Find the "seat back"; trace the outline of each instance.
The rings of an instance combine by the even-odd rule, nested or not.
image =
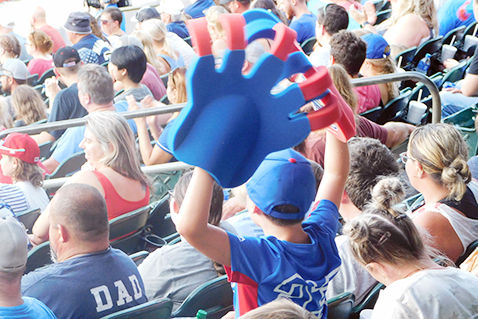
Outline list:
[[[27,230],[27,232],[31,233],[31,230],[35,222],[41,213],[41,209],[39,208],[35,208],[24,211],[18,214],[16,214],[16,216],[20,222],[24,225]]]
[[[373,309],[378,298],[380,291],[386,287],[381,283],[377,283],[367,294],[365,298],[358,304],[354,307],[353,308],[352,313],[357,313],[357,314],[364,309]]]
[[[42,75],[38,80],[36,84],[37,86],[40,85],[44,84],[44,83],[47,78],[51,78],[51,77],[55,76],[55,74],[53,68],[51,68],[43,73]]]
[[[473,35],[474,30],[477,24],[476,20],[475,22],[474,22],[466,27],[464,31],[463,38],[467,35]]]
[[[377,25],[390,18],[392,11],[392,9],[388,9],[386,10],[382,10],[376,14],[377,18],[375,25]]]
[[[52,143],[50,140],[39,145],[40,151],[40,160],[48,158],[51,156],[52,150],[51,152]]]
[[[128,213],[124,214],[109,221],[110,229],[110,240],[114,240],[124,236],[131,233],[135,232],[143,228],[146,224],[151,207],[148,205]]]
[[[427,53],[433,54],[441,49],[443,36],[439,36],[437,37],[429,40],[424,43],[417,48],[415,55],[413,59],[413,64],[416,66],[421,59],[424,58]]]
[[[68,157],[56,168],[54,172],[45,176],[45,179],[50,179],[63,177],[71,175],[76,172],[80,170],[82,165],[87,162],[83,150]]]
[[[164,74],[160,76],[161,80],[162,80],[165,87],[166,89],[167,87],[169,77],[169,73],[166,74]]]
[[[407,108],[411,93],[411,89],[407,89],[402,91],[398,97],[388,102],[383,109],[378,118],[377,121],[378,124],[382,125],[389,121],[393,121],[401,117],[404,110]]]
[[[147,224],[151,226],[152,233],[162,238],[164,238],[176,232],[176,228],[170,217],[169,202],[169,194],[159,201],[157,203],[152,209],[147,221]]]
[[[189,294],[189,295],[175,312],[171,316],[172,318],[177,317],[195,317],[198,310],[206,310],[208,319],[218,319],[233,309],[233,296],[232,289],[226,275],[224,275],[208,282],[202,285]]]
[[[312,37],[304,41],[301,45],[302,50],[303,50],[306,55],[310,55],[313,51],[313,48],[316,42],[316,38],[314,37]]]
[[[478,149],[478,135],[475,128],[474,122],[474,118],[477,116],[478,110],[474,105],[442,119],[442,123],[447,123],[452,125],[459,130],[463,137],[469,148],[469,157],[476,156]]]
[[[378,107],[373,108],[366,111],[360,114],[359,115],[364,117],[374,122],[376,122],[382,110],[382,107],[378,106]]]
[[[183,39],[188,45],[192,47],[191,37],[185,37],[187,38],[183,38]]]
[[[171,300],[167,298],[162,299],[149,301],[145,303],[123,310],[117,312],[103,317],[101,319],[128,319],[132,318],[139,319],[169,319],[171,314],[173,304]]]
[[[149,176],[151,177],[154,190],[154,192],[151,196],[151,201],[153,202],[162,199],[169,192],[167,191],[173,190],[177,182],[182,174],[182,170],[177,171],[165,172],[157,174],[150,174]]]
[[[345,292],[328,300],[328,313],[327,318],[336,319],[348,319],[352,312],[354,304],[355,298],[354,294],[349,292]]]
[[[52,263],[50,255],[50,245],[49,240],[33,248],[29,251],[27,261],[25,273],[26,274],[36,269]]]
[[[395,56],[395,60],[400,68],[407,69],[407,68],[413,60],[414,57],[416,52],[417,47],[415,46],[412,47],[401,52]],[[398,64],[400,61],[400,65]]]
[[[460,80],[464,77],[465,72],[465,68],[467,64],[468,61],[462,61],[457,65],[444,74],[441,85],[437,87],[440,91],[445,82],[450,82],[454,83]]]
[[[466,26],[461,26],[451,30],[443,37],[442,42],[443,45],[447,44],[448,45],[453,45],[457,42],[461,40],[463,38]],[[453,37],[455,37],[454,41],[453,38]],[[453,43],[450,42],[453,40]]]
[[[471,255],[469,254],[473,253],[478,246],[478,239],[477,239],[468,246],[464,254],[460,256],[455,264],[457,265],[455,266],[459,266]]]
[[[38,74],[32,74],[34,75],[30,75],[27,77],[26,84],[33,87],[34,86],[35,86],[38,80],[39,79]]]

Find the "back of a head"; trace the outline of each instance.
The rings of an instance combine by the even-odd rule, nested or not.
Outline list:
[[[14,58],[16,58],[20,56],[21,52],[21,46],[19,41],[13,34],[9,33],[8,34],[4,34],[0,36],[0,47],[7,53],[9,57]]]
[[[179,67],[171,72],[169,77],[168,84],[171,88],[171,89],[175,89],[177,92],[177,103],[186,103],[187,101],[186,77],[186,73],[187,69],[184,67]]]
[[[471,173],[467,164],[468,154],[468,147],[459,131],[452,125],[441,123],[436,124],[429,124],[418,128],[410,135],[408,147],[408,154],[410,158],[419,162],[423,168],[431,177],[434,181],[447,188],[449,192],[448,199],[461,200],[466,190],[466,186],[471,180]]]
[[[46,118],[46,112],[44,107],[44,103],[39,93],[31,87],[27,85],[20,85],[12,94],[12,98],[11,100],[14,107],[15,113],[17,115],[17,119],[22,119],[26,125],[29,125]]]
[[[354,205],[360,210],[364,209],[367,203],[369,203],[372,197],[372,190],[382,177],[388,177],[397,176],[399,172],[399,167],[393,155],[388,148],[379,141],[375,139],[354,137],[348,141],[350,156],[350,168],[345,187],[345,191]]]
[[[341,30],[346,30],[348,26],[349,22],[349,17],[347,12],[345,8],[341,6],[334,3],[331,3],[323,7],[318,10],[317,20],[319,24],[323,25],[327,33],[331,36],[340,31]]]
[[[352,32],[346,30],[342,30],[337,33],[333,35],[330,42],[331,50],[330,54],[334,58],[336,63],[343,65],[349,75],[353,76],[357,75],[365,59],[366,55],[366,43]]]
[[[65,76],[68,77],[72,76],[76,77],[82,65],[81,59],[77,50],[72,47],[67,46],[61,48],[57,50],[53,56],[53,63],[55,67],[61,76]]]
[[[316,319],[317,317],[313,314],[307,310],[300,306],[294,303],[290,300],[285,298],[281,298],[266,304],[260,307],[248,312],[240,317],[242,319]]]
[[[159,19],[155,18],[156,19],[149,19],[143,22],[142,26],[142,30],[149,34],[151,38],[155,41],[160,42],[165,41],[166,37],[167,30],[163,22]]]
[[[106,204],[105,200],[101,194],[95,187],[85,184],[67,184],[58,190],[50,205],[50,223],[60,224],[66,227],[80,242],[95,242],[109,238],[109,225]]]
[[[123,20],[121,9],[120,11],[117,7],[108,7],[101,13],[104,14],[108,14],[110,15],[112,20],[114,21],[118,21],[118,22],[120,26]]]
[[[222,26],[219,21],[219,16],[223,14],[229,14],[229,13],[224,7],[220,6],[211,6],[211,7],[207,9],[205,13],[205,17],[207,21],[208,24],[213,26],[216,28],[219,37],[223,37],[225,35],[225,31],[223,30]]]
[[[281,151],[270,153],[261,164],[246,185],[248,196],[252,201],[268,218],[273,223],[279,226],[289,226],[301,223],[306,214],[309,210],[316,194],[315,187],[316,183],[314,175],[309,161],[297,152],[291,149],[287,149]]]
[[[334,85],[343,98],[345,102],[349,105],[355,114],[357,113],[358,103],[358,99],[352,83],[347,72],[342,65],[336,64],[329,67],[328,70],[331,77]]]
[[[41,6],[37,6],[34,11],[32,15],[35,20],[39,22],[45,22],[46,20],[46,11]]]
[[[251,2],[250,9],[260,8],[265,9],[271,12],[279,18],[284,24],[288,23],[282,11],[279,10],[273,0],[253,0],[255,1]]]
[[[106,156],[101,159],[101,163],[111,168],[122,175],[135,180],[139,181],[144,185],[150,185],[146,177],[141,170],[135,146],[134,134],[125,118],[117,112],[107,111],[102,112],[94,112],[88,115],[86,123],[86,127],[98,140]]]
[[[110,75],[105,67],[99,65],[93,64],[89,64],[82,66],[78,74],[78,85],[81,92],[89,95],[92,102],[99,105],[110,104],[113,100],[114,96],[113,81]]]
[[[209,212],[209,216],[208,223],[218,227],[222,217],[222,211],[224,196],[222,188],[214,181],[210,208]],[[186,194],[187,189],[190,183],[193,174],[193,170],[185,172],[175,185],[173,194],[174,198],[180,207],[182,203]]]
[[[146,70],[147,60],[145,55],[142,49],[136,46],[130,45],[128,46],[123,46],[115,49],[111,55],[110,62],[116,66],[119,70],[126,69],[128,73],[128,78],[135,83],[140,83]]]
[[[427,247],[424,245],[419,232],[410,217],[409,217],[399,210],[392,207],[401,201],[404,195],[404,191],[400,181],[396,178],[387,178],[380,181],[373,189],[372,204],[368,205],[361,214],[345,224],[343,231],[345,235],[349,237],[349,243],[352,253],[360,264],[366,265],[372,262],[383,262],[398,266],[407,265],[419,261],[428,256]]]
[[[53,42],[47,34],[41,30],[36,30],[32,32],[31,32],[28,37],[32,45],[41,52],[45,54],[48,54],[52,52],[53,46]]]

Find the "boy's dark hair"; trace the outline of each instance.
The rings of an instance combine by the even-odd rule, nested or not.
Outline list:
[[[283,219],[274,217],[270,215],[264,213],[264,216],[274,224],[278,226],[285,227],[294,225],[299,224],[303,222],[303,219]],[[295,214],[299,212],[299,208],[293,205],[287,204],[283,205],[279,205],[274,207],[274,210],[278,212],[285,213]]]
[[[222,212],[224,197],[223,191],[221,187],[215,182],[214,182],[212,195],[210,208],[209,215],[208,223],[215,226],[218,226],[221,220],[222,216]],[[179,207],[182,203],[193,174],[193,169],[184,173],[178,181],[174,188],[173,196]]]
[[[141,80],[146,70],[147,66],[147,59],[143,51],[138,46],[125,46],[115,49],[111,55],[110,63],[114,64],[119,70],[126,69],[128,73],[128,78],[135,83],[139,83]]]
[[[346,30],[348,26],[349,22],[349,17],[346,9],[341,6],[334,3],[331,3],[323,7],[318,10],[317,21],[320,25],[323,25],[327,33],[331,36],[335,34],[341,30]]]
[[[333,35],[330,42],[331,50],[330,54],[334,57],[336,63],[342,64],[350,76],[354,76],[358,74],[362,65],[365,60],[367,47],[365,42],[350,31],[342,30]]]
[[[113,21],[118,21],[120,25],[121,24],[123,20],[122,13],[118,8],[114,7],[108,7],[102,12],[104,13],[108,13]]]
[[[388,148],[379,141],[371,138],[360,138],[356,137],[349,140],[348,144],[350,155],[350,170],[345,185],[345,190],[351,201],[358,209],[363,210],[367,204],[371,201],[372,197],[371,193],[373,188],[379,181],[385,177],[397,176],[399,172],[399,167],[394,157]]]

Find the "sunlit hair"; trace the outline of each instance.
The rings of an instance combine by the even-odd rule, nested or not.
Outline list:
[[[26,181],[30,181],[32,185],[36,188],[43,186],[43,172],[41,168],[36,164],[28,163],[18,159],[17,165],[14,169],[12,173],[12,180],[16,182]]]
[[[140,167],[139,159],[137,155],[133,133],[128,123],[125,118],[116,112],[105,111],[103,112],[94,112],[88,115],[86,125],[88,129],[98,140],[105,155],[100,161],[101,164],[111,168],[122,175],[131,179],[139,181],[144,185],[149,187],[150,183]]]
[[[244,319],[316,319],[317,317],[313,314],[307,310],[291,301],[291,300],[285,298],[281,298],[268,303],[261,306],[260,307],[246,313],[239,318]]]
[[[225,32],[220,22],[219,21],[219,16],[223,14],[227,14],[229,13],[224,7],[220,6],[212,6],[205,11],[205,17],[207,21],[208,25],[209,25],[215,28],[217,33],[217,38],[222,38],[225,36]]]
[[[357,113],[358,105],[357,96],[355,92],[354,87],[351,82],[348,74],[344,67],[338,64],[334,64],[328,68],[330,75],[335,86],[345,101],[352,109],[355,115]]]
[[[0,36],[0,47],[4,50],[6,55],[11,58],[17,58],[20,56],[21,52],[21,47],[20,43],[16,37],[10,33],[8,33]]]
[[[142,30],[149,34],[154,43],[157,43],[160,49],[167,53],[171,57],[176,60],[178,57],[177,53],[173,49],[166,37],[167,31],[165,24],[159,19],[155,18],[156,19],[148,19],[142,23]]]
[[[150,63],[161,75],[165,72],[164,68],[158,60],[157,57],[153,44],[151,36],[149,34],[142,30],[135,30],[131,35],[140,40],[143,45],[143,50],[146,56],[148,63]]]
[[[177,89],[177,103],[183,103],[187,102],[186,78],[186,69],[185,67],[181,67],[172,71],[169,76],[168,82],[168,86],[169,86],[173,89]]]
[[[104,41],[108,42],[105,36],[102,31],[97,19],[92,15],[90,13],[86,13],[90,16],[90,26],[92,30],[92,34],[93,34]]]
[[[434,31],[434,35],[438,35],[438,30],[439,30],[437,18],[437,14],[433,0],[398,0],[393,7],[389,25],[391,26],[397,23],[397,21],[407,14],[414,14],[423,19],[429,28]]]
[[[345,224],[343,232],[349,239],[349,244],[353,255],[360,264],[366,265],[372,262],[385,262],[397,266],[402,266],[411,264],[418,261],[424,260],[430,256],[427,245],[425,246],[420,233],[411,219],[400,210],[392,207],[403,199],[404,195],[404,191],[400,181],[396,178],[386,178],[377,183],[373,189],[372,194],[372,203],[367,206],[360,215]]]
[[[365,59],[369,63],[376,73],[381,74],[392,74],[398,71],[395,60],[389,55],[388,57],[379,59]],[[389,100],[396,98],[399,94],[399,82],[389,82],[386,83]]]
[[[21,119],[26,125],[30,125],[40,120],[48,118],[47,117],[45,109],[45,105],[39,93],[31,87],[27,85],[21,85],[12,93],[12,102],[15,112],[17,119]]]
[[[9,107],[8,102],[7,102],[5,97],[0,96],[0,129],[5,128],[12,128],[13,126],[12,118],[8,111]]]
[[[28,35],[28,38],[31,44],[42,53],[44,54],[48,54],[52,52],[53,46],[53,42],[49,36],[44,32],[40,30],[35,30]]]
[[[466,191],[466,185],[471,181],[472,177],[467,163],[468,155],[468,147],[459,131],[451,125],[442,123],[430,124],[415,129],[410,135],[408,147],[408,156],[419,162],[426,173],[430,175],[433,180],[446,188],[449,192],[447,198],[458,201],[461,200]]]

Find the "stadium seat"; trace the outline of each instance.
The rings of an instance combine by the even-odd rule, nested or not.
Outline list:
[[[26,84],[33,87],[34,86],[35,86],[38,80],[39,79],[38,74],[32,74],[34,75],[30,75],[27,77]]]
[[[403,111],[407,108],[411,93],[411,89],[407,89],[402,91],[398,97],[388,102],[384,107],[377,120],[378,124],[382,125],[390,121],[395,121],[403,116]]]
[[[378,106],[378,107],[373,108],[366,111],[360,114],[359,115],[364,117],[374,122],[376,122],[382,110],[382,107]]]
[[[301,45],[302,50],[303,50],[306,55],[310,55],[313,51],[313,48],[316,42],[316,38],[314,37],[312,37],[304,41]]]
[[[185,37],[187,38],[183,38],[183,39],[188,45],[192,47],[191,37]]]
[[[177,182],[181,176],[183,171],[180,170],[178,171],[165,172],[161,173],[148,175],[151,177],[154,190],[154,192],[151,196],[151,202],[157,201],[161,199],[167,195],[168,191],[173,190]],[[152,141],[153,148],[156,141]]]
[[[401,52],[395,56],[395,61],[397,62],[397,66],[405,70],[409,70],[415,54],[417,48],[418,47],[414,46]],[[400,61],[400,66],[399,64]]]
[[[434,38],[427,41],[418,47],[414,56],[412,63],[415,66],[417,66],[419,61],[423,58],[424,58],[427,53],[433,54],[437,52],[441,49],[443,36],[439,36]]]
[[[169,202],[169,194],[164,197],[154,205],[148,218],[147,223],[151,228],[152,233],[160,237],[165,239],[172,234],[176,233],[176,228],[170,217]]]
[[[50,157],[52,152],[51,150],[52,144],[52,143],[50,140],[39,145],[40,151],[40,160],[46,159]]]
[[[475,128],[474,120],[478,113],[478,110],[476,106],[472,106],[442,119],[443,123],[451,124],[460,131],[469,148],[469,157],[477,155],[478,147],[478,135]]]
[[[459,267],[470,255],[470,254],[474,252],[477,247],[478,249],[478,239],[477,239],[468,246],[464,254],[460,256],[455,264]]]
[[[171,300],[167,298],[157,300],[153,300],[140,305],[136,306],[123,310],[117,312],[103,317],[101,319],[153,319],[169,319],[172,309],[173,304]]]
[[[465,72],[465,68],[468,62],[469,61],[462,61],[457,65],[449,70],[445,73],[444,74],[441,85],[437,87],[440,91],[445,82],[450,82],[454,83],[464,78]]]
[[[373,309],[378,298],[380,291],[386,287],[381,283],[377,283],[368,293],[366,297],[358,304],[354,307],[353,308],[352,312],[353,314],[357,314],[361,311],[365,309]]]
[[[51,264],[52,262],[50,255],[50,245],[49,241],[47,241],[33,248],[29,251],[27,261],[25,273],[26,274],[38,268]]]
[[[377,11],[376,17],[377,15],[377,21],[376,19],[375,25],[377,25],[390,18],[392,11],[392,9],[385,9],[387,10],[382,10],[378,12]]]
[[[54,172],[45,176],[45,179],[50,179],[64,177],[69,176],[76,172],[80,170],[82,165],[87,162],[86,160],[83,149],[82,151],[76,153],[68,157],[56,168]]]
[[[461,26],[449,31],[443,38],[442,43],[443,45],[447,44],[448,45],[453,45],[455,44],[463,38],[466,26]],[[455,38],[453,42],[452,44],[451,42],[453,39],[454,36]]]
[[[233,295],[231,287],[226,275],[224,275],[208,282],[202,285],[189,294],[189,295],[175,312],[171,314],[171,318],[180,317],[195,317],[198,310],[202,309],[207,312],[207,319],[218,319],[220,318],[233,309]]]
[[[35,222],[41,213],[41,209],[39,208],[33,208],[20,213],[16,214],[16,216],[18,219],[24,226],[26,228],[28,233],[31,233],[31,230]]]
[[[329,299],[327,303],[328,307],[328,313],[327,318],[334,319],[348,319],[352,312],[354,304],[355,298],[354,294],[349,292],[345,292],[330,299]]]
[[[43,73],[42,75],[38,80],[36,84],[36,85],[40,85],[44,84],[45,80],[48,78],[54,77],[55,75],[53,68],[51,68]]]

